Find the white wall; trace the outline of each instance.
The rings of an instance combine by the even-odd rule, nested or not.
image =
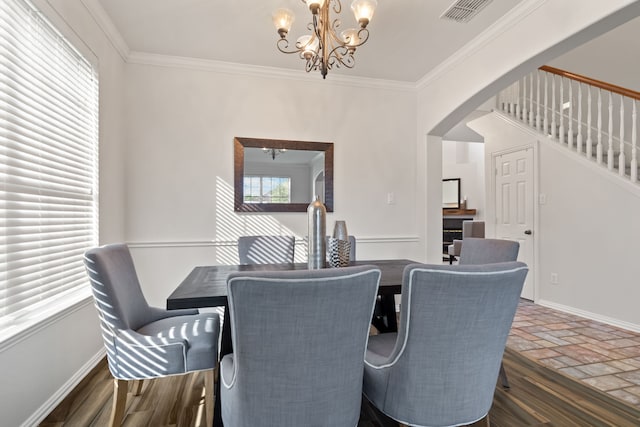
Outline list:
[[[0,412],[3,426],[33,425],[50,412],[62,397],[82,378],[104,352],[96,313],[91,300],[86,300],[65,315],[54,319],[11,345],[0,347],[0,365],[2,369],[2,381],[0,387]],[[54,0],[47,2],[38,0],[37,5],[59,25],[59,29],[73,39],[81,39],[85,45],[81,49],[90,49],[98,60],[100,88],[100,239],[103,243],[123,240],[124,236],[124,199],[123,194],[125,179],[122,159],[124,143],[122,112],[122,93],[124,86],[124,62],[101,31],[96,27],[93,19],[79,0]],[[63,21],[72,27],[68,29]]]
[[[133,252],[145,293],[154,304],[164,304],[167,296],[196,264],[237,263],[236,247],[231,244],[242,234],[292,234],[302,239],[307,233],[306,213],[261,214],[237,214],[233,212],[233,140],[234,136],[334,142],[334,213],[328,214],[327,228],[332,229],[334,219],[346,220],[350,233],[358,238],[358,257],[364,259],[391,257],[422,259],[416,235],[415,93],[411,90],[362,85],[349,86],[302,73],[294,76],[220,72],[213,67],[175,66],[167,58],[165,63],[157,65],[137,63],[128,65],[126,82],[127,178],[126,240],[134,246]],[[395,204],[387,204],[387,194],[393,192]],[[399,239],[413,236],[413,242]]]
[[[484,166],[485,156],[484,144],[480,142],[470,142],[450,141],[444,140],[442,144],[443,148],[442,160],[443,164],[442,169],[442,175],[443,179],[450,178],[461,178],[461,200],[467,197],[467,209],[477,209],[475,220],[483,220],[485,207],[485,189],[484,185],[485,177],[485,170]]]
[[[539,143],[539,162],[537,170],[540,194],[545,194],[547,203],[539,206],[538,228],[533,230],[538,247],[537,274],[538,282],[537,301],[542,303],[635,330],[640,330],[640,312],[637,308],[640,292],[637,282],[640,272],[637,256],[640,250],[640,224],[637,220],[637,214],[640,210],[640,188],[595,165],[544,137],[503,118],[496,112],[471,122],[470,126],[484,136],[487,159],[494,153],[513,147]],[[556,286],[550,283],[551,272],[558,275],[559,282]],[[487,203],[488,216],[492,216],[493,205]],[[487,161],[486,173],[491,164]]]
[[[555,59],[547,64],[555,67],[637,91],[640,91],[640,60],[636,54],[628,54],[628,52],[637,52],[640,47],[638,35],[640,33],[640,18],[636,18],[618,27],[599,37],[586,43]]]

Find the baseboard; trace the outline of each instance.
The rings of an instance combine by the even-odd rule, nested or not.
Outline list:
[[[640,325],[623,321],[613,318],[594,313],[568,306],[544,300],[538,300],[536,304],[556,310],[575,315],[623,329],[634,332],[640,333]]]
[[[106,350],[103,348],[97,353],[84,365],[55,393],[34,413],[20,426],[22,427],[27,427],[38,426],[62,401],[90,372],[106,355]]]

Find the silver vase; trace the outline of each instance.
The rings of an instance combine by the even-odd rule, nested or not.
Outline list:
[[[339,240],[348,240],[348,234],[346,224],[347,223],[343,220],[336,220],[334,226],[333,237]]]
[[[309,205],[307,210],[308,216],[308,269],[320,269],[325,267],[326,249],[326,208],[316,195],[316,199]]]

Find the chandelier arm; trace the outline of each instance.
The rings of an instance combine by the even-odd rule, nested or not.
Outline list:
[[[329,3],[333,3],[333,10],[336,14],[340,14],[342,8],[340,0],[329,0]]]
[[[347,47],[343,46],[337,46],[332,50],[330,54],[332,59],[336,60],[331,62],[331,66],[335,65],[339,68],[341,64],[347,68],[353,68],[355,64],[355,58],[351,52]]]
[[[290,50],[288,41],[285,37],[285,39],[280,38],[277,42],[277,47],[280,52],[287,54],[292,54],[297,53],[301,51],[301,49],[297,47],[294,50]]]

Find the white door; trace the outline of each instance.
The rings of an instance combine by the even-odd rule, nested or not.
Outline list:
[[[529,266],[529,270],[522,294],[523,298],[534,300],[534,240],[533,236],[534,212],[534,201],[533,146],[524,149],[504,154],[496,155],[493,160],[496,167],[496,184],[495,189],[496,211],[496,238],[519,241],[520,247],[518,260],[524,262]]]

